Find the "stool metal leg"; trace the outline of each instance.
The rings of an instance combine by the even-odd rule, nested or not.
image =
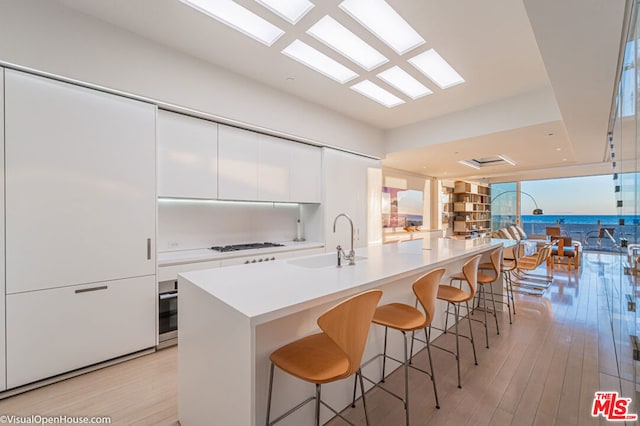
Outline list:
[[[368,412],[367,412],[365,395],[365,391],[363,378],[361,370],[359,369],[357,373],[357,376],[359,379],[361,391],[362,399],[366,425],[369,426]]]
[[[495,299],[494,293],[492,287],[493,283],[491,283],[490,286],[491,292],[490,290],[493,308],[493,313],[495,321],[497,333],[498,335],[500,334],[498,321],[497,316],[497,312],[496,308]]]
[[[405,386],[405,398],[404,402],[405,406],[405,411],[406,425],[409,426],[409,387],[408,380],[409,382],[408,371],[409,367],[408,362],[408,349],[407,334],[403,330],[404,346],[404,364]]]
[[[270,368],[269,380],[268,397],[268,401],[266,417],[266,426],[270,425],[269,421],[270,417],[271,402],[272,394],[273,379],[274,371],[274,365],[275,364],[271,363]]]
[[[384,345],[383,354],[384,354],[382,362],[382,375],[381,382],[384,383],[385,381],[386,360],[387,339],[388,329],[388,327],[385,327],[384,341]]]
[[[321,390],[321,386],[320,384],[316,384],[316,391],[315,412],[315,424],[316,426],[320,426],[320,406]]]
[[[459,311],[459,307],[456,303],[454,306],[456,321],[455,323],[456,345],[456,356],[457,370],[458,384],[458,388],[461,388],[460,367],[459,336],[458,329]],[[467,306],[468,308],[468,303]]]
[[[430,350],[430,333],[425,326],[425,332],[427,351],[429,359],[429,363],[431,375],[431,379],[433,384],[434,392],[436,403],[436,408],[438,409],[440,408],[439,403],[437,391],[436,381],[433,367],[431,351]]]
[[[487,321],[488,323],[487,316],[487,309],[486,296],[486,292],[483,283],[481,286],[480,284],[480,292],[482,293],[484,306],[483,305],[484,317],[485,338],[486,340],[486,347],[488,350],[489,346],[488,330]]]
[[[472,346],[474,358],[475,365],[478,365],[476,353],[474,340],[472,331],[472,327],[471,320],[469,315],[467,315],[469,325],[470,333],[470,340],[472,344]],[[469,311],[468,301],[464,303],[466,303],[467,311]]]

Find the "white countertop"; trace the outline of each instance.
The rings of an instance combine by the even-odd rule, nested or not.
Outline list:
[[[157,256],[158,267],[198,262],[228,259],[240,257],[244,257],[274,253],[325,247],[322,242],[304,241],[285,241],[283,242],[276,242],[284,246],[258,249],[224,252],[219,252],[208,248],[202,249],[197,249],[173,251],[159,252]]]
[[[494,248],[501,244],[513,245],[515,241],[484,238],[457,240],[440,238],[404,242],[400,243],[374,246],[356,250],[356,255],[367,258],[356,261],[356,265],[336,268],[336,254],[330,253],[249,265],[242,265],[183,273],[181,276],[247,317],[253,326],[323,303],[323,298],[329,301],[341,296],[345,296],[374,287],[383,283],[426,271]],[[327,267],[310,267],[300,266],[301,261],[322,263],[326,256]],[[446,271],[450,274],[459,271]]]

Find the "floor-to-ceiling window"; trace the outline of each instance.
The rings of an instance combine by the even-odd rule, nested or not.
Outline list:
[[[506,183],[497,183],[491,185],[491,207],[492,229],[494,231],[502,228],[517,224],[517,182],[508,182]]]

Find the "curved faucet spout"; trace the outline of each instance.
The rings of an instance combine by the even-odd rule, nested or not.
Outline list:
[[[351,239],[350,240],[351,245],[349,254],[344,256],[346,260],[350,260],[349,261],[350,266],[355,264],[354,237],[354,227],[352,219],[348,215],[344,213],[340,213],[335,217],[333,225],[333,232],[336,233],[336,226],[337,220],[341,217],[345,217],[349,221],[351,234],[350,235]]]

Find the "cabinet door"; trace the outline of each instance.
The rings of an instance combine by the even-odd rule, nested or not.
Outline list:
[[[219,124],[218,179],[219,198],[229,200],[258,200],[258,134],[256,133]]]
[[[155,225],[156,205],[155,182],[155,106],[121,97],[11,70],[5,70],[6,223],[7,292],[11,293],[130,277],[155,274]]]
[[[5,277],[4,226],[0,226],[0,391],[6,389],[6,375],[5,328]],[[0,67],[0,199],[4,199],[4,69]],[[0,204],[0,224],[4,224],[4,204]]]
[[[218,143],[217,124],[204,120],[161,110],[158,113],[158,196],[167,197],[214,199],[218,197],[217,188],[218,162],[217,157]]]
[[[297,143],[291,143],[290,151],[291,155],[291,201],[306,203],[322,203],[322,152],[320,148]]]
[[[333,223],[338,214],[345,213],[351,217],[354,227],[354,247],[363,247],[367,245],[368,204],[368,168],[380,168],[379,161],[323,147],[324,189],[325,229],[325,246],[327,251],[333,251],[339,243],[347,251],[350,246],[350,228],[347,220],[341,217],[336,225],[336,233],[333,232]]]
[[[155,277],[148,276],[116,281],[7,295],[7,387],[12,388],[69,371],[155,346],[157,293]]]
[[[259,135],[258,156],[258,199],[264,201],[283,201],[285,202],[290,200],[290,180],[291,178],[290,167],[291,146],[295,144],[275,137],[263,135]]]

